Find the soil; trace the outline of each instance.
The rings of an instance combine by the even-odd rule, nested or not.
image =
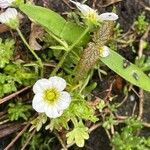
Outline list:
[[[123,0],[112,5],[105,7],[100,7],[107,4],[112,1],[110,0],[88,0],[87,3],[90,6],[95,6],[99,13],[105,12],[107,11],[111,11],[114,5],[116,8],[116,12],[119,16],[119,18],[118,22],[119,22],[124,33],[128,31],[131,27],[135,19],[139,14],[145,10],[143,6],[140,4],[141,0]],[[79,148],[75,146],[71,147],[70,150],[76,150],[80,149],[85,150],[111,150],[112,148],[110,144],[110,142],[106,133],[103,128],[99,127],[90,134],[90,136],[89,140],[87,140],[84,148]],[[55,11],[60,13],[62,16],[66,17],[65,13],[72,10],[71,9],[67,4],[69,2],[66,0],[35,0],[35,3],[39,5],[43,5]],[[105,79],[101,82],[100,82],[98,77],[96,76],[93,77],[93,80],[98,82],[98,86],[97,89],[92,93],[96,96],[103,98],[106,96],[105,90],[109,88],[111,83],[114,79],[119,78],[115,73],[111,72],[109,74],[109,78],[103,78]],[[133,108],[136,102],[137,106],[139,104],[138,99],[134,92],[130,92],[130,95],[132,95],[136,98],[132,102],[129,95],[129,97],[122,107],[118,110],[118,114],[123,115],[132,115]],[[143,120],[147,122],[150,121],[150,115],[149,117],[150,111],[150,105],[149,101],[150,97],[150,93],[145,92],[144,109]],[[2,150],[8,145],[12,138],[14,138],[14,134],[13,136],[12,134],[8,136],[0,139],[0,150]],[[127,59],[131,61],[136,57],[131,53],[130,49],[122,49],[118,51],[122,55]],[[116,101],[121,102],[123,99],[123,92],[115,87],[113,87],[112,90],[112,94],[114,95],[118,95]],[[30,32],[29,27],[30,22],[28,21],[24,21],[22,25],[23,31],[26,36]],[[150,130],[149,128],[145,128],[141,131],[141,135],[146,136],[146,137],[150,136]],[[51,149],[54,150],[60,150],[61,147],[58,141],[55,142]],[[148,0],[144,0],[146,1],[142,1],[146,6],[150,6],[150,1]],[[1,35],[1,37],[10,37],[9,33],[6,33]],[[150,12],[146,10],[146,15],[149,20],[150,18]],[[122,78],[121,80],[122,84],[126,83]],[[11,149],[17,150],[18,148],[15,147]],[[149,40],[150,42],[150,37]]]

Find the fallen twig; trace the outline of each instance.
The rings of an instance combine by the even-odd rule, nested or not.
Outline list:
[[[26,130],[30,125],[30,123],[29,121],[26,125],[19,133],[7,146],[4,150],[9,150],[19,138]]]
[[[58,131],[54,131],[54,133],[58,139],[61,144],[63,148],[63,150],[68,150],[67,146],[65,144],[58,133],[56,132]]]
[[[7,96],[2,99],[0,99],[0,104],[4,104],[2,103],[6,102],[15,97],[21,93],[25,91],[31,87],[32,86],[28,86],[14,93]]]
[[[24,150],[30,141],[32,137],[33,137],[36,132],[36,130],[33,130],[31,134],[24,145],[21,149],[22,150]]]

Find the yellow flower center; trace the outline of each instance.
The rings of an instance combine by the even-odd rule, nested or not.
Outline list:
[[[44,92],[44,100],[50,104],[55,104],[53,103],[57,102],[58,99],[60,95],[60,93],[57,89],[53,88],[49,89],[46,89]]]
[[[104,47],[102,46],[103,47],[99,47],[99,49],[98,49],[100,53],[100,57],[104,52]]]
[[[86,18],[88,21],[89,22],[93,24],[97,23],[97,19],[96,12],[90,12],[86,14]]]

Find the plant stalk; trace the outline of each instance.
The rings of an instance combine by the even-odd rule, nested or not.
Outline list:
[[[35,58],[38,62],[39,65],[41,69],[41,77],[43,77],[43,64],[41,60],[31,47],[30,47],[22,33],[18,27],[17,29],[16,29],[20,37],[26,46],[30,51]]]
[[[56,74],[59,69],[60,69],[64,62],[66,57],[67,57],[70,52],[80,41],[87,33],[88,32],[89,32],[90,27],[88,26],[77,40],[69,47],[68,47],[67,51],[66,51],[57,65],[50,75],[51,76],[57,75]]]

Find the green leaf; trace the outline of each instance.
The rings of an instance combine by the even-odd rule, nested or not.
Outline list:
[[[51,10],[43,7],[31,5],[32,4],[24,4],[19,7],[21,11],[22,11],[32,19],[41,25],[60,38],[70,43],[72,43],[77,40],[80,35],[81,35],[84,30],[85,29],[76,24],[65,20],[65,19],[58,14]],[[86,43],[89,38],[89,36],[87,36],[83,38],[85,40],[80,41],[80,44],[83,45]]]
[[[99,120],[98,119],[95,115],[94,113],[95,113],[93,109],[92,109],[88,103],[83,97],[83,96],[77,93],[74,93],[74,95],[72,95],[72,104],[71,102],[69,109],[67,110],[71,113],[69,114],[72,114],[78,117],[79,118],[86,119],[84,120],[89,120],[95,123],[95,122]]]
[[[51,31],[58,36],[59,36],[64,27],[66,23],[66,20],[58,14],[49,9],[43,7],[37,6],[30,4],[24,4],[19,7],[21,10],[22,11],[32,19],[41,25],[45,27]]]
[[[60,37],[66,41],[68,41],[70,43],[74,43],[80,36],[84,31],[86,29],[72,22],[67,21],[67,22],[64,27],[62,33],[61,31]],[[88,41],[90,36],[88,34],[82,38],[78,45],[82,45],[80,46],[87,44]]]
[[[38,116],[38,117],[31,121],[32,126],[30,127],[29,131],[33,131],[31,130],[36,129],[38,132],[42,127],[42,125],[46,123],[47,119],[47,115],[46,117],[45,113],[40,113]]]
[[[0,39],[0,68],[3,68],[7,65],[5,64],[9,64],[10,61],[13,54],[14,48],[14,40],[12,40],[6,39],[5,42],[2,42],[2,39]]]
[[[135,65],[131,63],[125,68],[124,66],[124,62],[125,58],[124,58],[120,55],[114,51],[112,50],[110,50],[110,55],[108,57],[102,58],[101,57],[101,61],[105,64],[111,69],[125,79],[135,85],[147,91],[150,91],[150,78],[145,74]]]
[[[66,113],[62,113],[64,114],[62,116],[55,118],[51,119],[50,124],[47,125],[45,129],[47,130],[48,129],[52,130],[51,131],[55,129],[59,130],[57,131],[62,130],[62,128],[66,128],[64,129],[69,130],[68,121],[70,120],[70,116],[66,115],[64,115]]]
[[[22,102],[19,102],[15,103],[9,103],[8,113],[9,115],[10,121],[19,120],[21,118],[25,120],[27,120],[31,114],[30,113],[31,108],[32,109],[31,105],[23,104]]]
[[[84,124],[80,121],[81,122],[77,123],[74,129],[66,134],[67,140],[67,144],[70,144],[74,142],[75,140],[75,142],[79,147],[83,147],[85,142],[85,140],[89,138],[88,129],[88,128],[84,126]]]

